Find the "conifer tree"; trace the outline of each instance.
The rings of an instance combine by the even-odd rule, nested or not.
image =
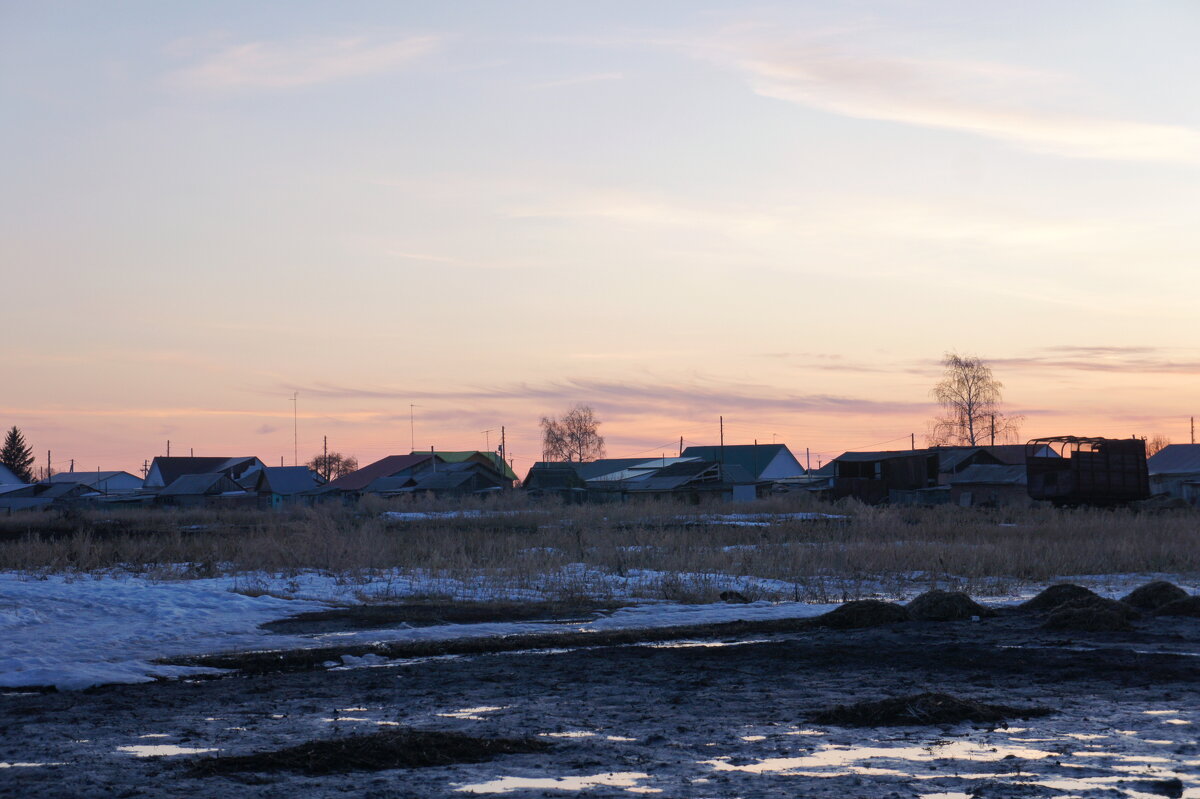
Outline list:
[[[0,451],[0,463],[7,467],[18,479],[25,483],[33,483],[32,465],[36,462],[31,449],[26,443],[24,437],[20,430],[14,425],[8,432],[5,438],[3,447]]]

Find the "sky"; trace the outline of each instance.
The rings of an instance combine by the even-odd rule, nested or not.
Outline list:
[[[1024,417],[1020,435],[1163,435],[1185,444],[1200,403],[1200,343],[1195,322],[1200,259],[1200,4],[1177,2],[550,2],[0,2],[0,287],[0,427],[20,426],[43,466],[137,470],[160,454],[257,455],[268,463],[304,461],[327,446],[365,462],[415,449],[494,449],[502,429],[519,474],[541,456],[538,421],[585,402],[597,412],[610,457],[670,454],[680,443],[716,444],[723,415],[726,444],[780,441],[814,465],[848,450],[920,446],[936,409],[930,394],[947,351],[983,357],[1004,386],[1004,410]]]

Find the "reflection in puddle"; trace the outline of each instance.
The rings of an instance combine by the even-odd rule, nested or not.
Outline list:
[[[168,744],[160,744],[158,745],[143,745],[123,746],[117,747],[118,751],[128,753],[140,757],[155,757],[205,753],[219,751],[213,748],[186,747]]]
[[[485,720],[480,714],[499,711],[507,708],[507,706],[482,706],[478,707],[467,708],[436,714],[440,717],[474,720]]]
[[[542,737],[559,738],[586,738],[595,737],[596,733],[589,731],[566,731],[564,732],[542,733],[538,734]]]
[[[43,763],[37,762],[0,762],[0,769],[17,768],[33,768],[51,766],[67,765],[65,762],[47,762]]]
[[[652,648],[663,649],[686,648],[715,648],[765,643],[767,639],[755,639],[755,640],[723,641],[704,641],[686,640],[650,643],[640,645]]]
[[[658,789],[637,786],[638,782],[649,778],[648,774],[635,772],[617,773],[610,773],[589,776],[546,778],[504,777],[486,782],[460,786],[457,791],[482,794],[487,793],[506,793],[514,791],[539,789],[544,790],[578,791],[599,786],[624,788],[630,793],[661,793]]]
[[[771,758],[744,765],[735,765],[724,759],[702,761],[719,771],[740,771],[752,773],[784,772],[793,773],[801,769],[816,768],[847,767],[864,760],[878,758],[919,762],[928,762],[945,759],[954,759],[978,762],[995,762],[1010,758],[1036,760],[1055,756],[1052,752],[1022,747],[1002,746],[988,746],[967,742],[939,742],[926,746],[896,747],[865,747],[831,746],[805,756],[786,758]],[[858,766],[854,773],[862,773]]]

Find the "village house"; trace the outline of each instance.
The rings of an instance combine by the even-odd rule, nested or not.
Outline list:
[[[1200,444],[1173,444],[1165,447],[1149,458],[1147,462],[1150,484],[1152,494],[1182,499],[1193,505],[1200,504]]]

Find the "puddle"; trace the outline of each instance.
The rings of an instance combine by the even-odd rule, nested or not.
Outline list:
[[[494,712],[506,709],[508,706],[482,706],[478,707],[468,708],[435,714],[440,717],[470,720],[486,720],[481,714]]]
[[[47,762],[43,763],[35,762],[0,762],[0,769],[17,768],[37,768],[41,767],[67,765],[65,762]]]
[[[207,753],[219,751],[215,748],[184,747],[170,744],[159,744],[157,745],[143,745],[121,746],[117,748],[118,751],[134,755],[138,757],[157,757]]]
[[[691,640],[649,643],[638,645],[656,649],[714,648],[741,646],[765,643],[767,639],[752,639],[754,640],[724,641],[695,641]]]
[[[486,782],[459,786],[456,791],[480,794],[499,794],[527,790],[545,790],[580,791],[595,787],[612,787],[623,788],[632,793],[662,793],[659,789],[638,786],[638,782],[649,778],[648,774],[637,772],[614,773],[610,772],[591,776],[547,778],[504,777]]]
[[[739,766],[726,759],[700,761],[718,771],[738,771],[752,773],[780,773],[801,774],[803,769],[822,768],[852,768],[854,773],[865,773],[856,764],[863,760],[879,759],[902,760],[914,762],[929,762],[941,760],[957,760],[975,762],[996,762],[1012,758],[1024,760],[1038,760],[1057,756],[1052,752],[1024,747],[992,746],[962,741],[955,742],[940,741],[926,746],[894,747],[855,747],[831,746],[803,756],[784,758],[770,758]],[[817,772],[816,776],[829,776],[827,772]]]
[[[567,731],[565,732],[540,733],[540,737],[574,739],[595,737],[596,733],[589,731]]]

